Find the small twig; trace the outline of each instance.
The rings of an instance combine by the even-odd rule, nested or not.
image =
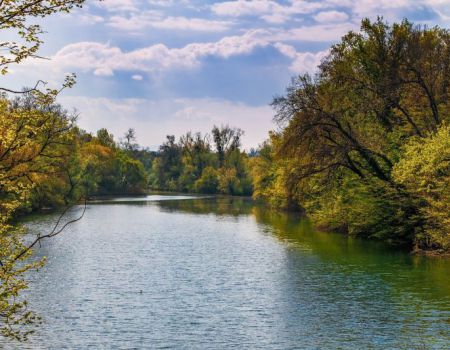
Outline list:
[[[25,248],[17,255],[12,259],[12,263],[18,260],[22,257],[33,248],[36,244],[40,243],[42,239],[53,237],[61,233],[67,226],[76,222],[83,218],[86,211],[87,205],[87,201],[88,200],[84,199],[84,205],[83,210],[81,214],[78,218],[71,220],[67,222],[58,230],[57,229],[62,219],[68,211],[73,206],[68,206],[62,213],[59,217],[53,229],[49,234],[43,235],[37,235],[36,239],[28,246]]]
[[[32,92],[37,91],[40,84],[45,85],[48,83],[42,80],[38,80],[35,86],[32,88],[26,90],[18,91],[6,88],[0,87],[0,91],[9,92],[9,93],[18,94],[26,94]]]

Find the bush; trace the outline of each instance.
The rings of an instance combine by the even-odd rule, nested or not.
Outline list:
[[[425,220],[425,224],[423,232],[417,236],[417,245],[422,248],[441,248],[445,250],[450,249],[450,127],[443,124],[436,133],[424,138],[415,138],[410,140],[404,148],[403,156],[393,170],[393,175],[396,181],[402,185],[423,204],[420,210]]]

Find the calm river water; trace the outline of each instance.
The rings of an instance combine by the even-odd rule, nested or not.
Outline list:
[[[450,260],[415,257],[379,244],[335,234],[315,232],[307,221],[295,216],[268,211],[244,199],[191,198],[187,196],[149,196],[145,198],[125,198],[89,204],[85,217],[59,236],[44,243],[37,253],[48,258],[48,262],[42,270],[33,275],[28,296],[30,307],[43,317],[43,323],[29,342],[19,346],[26,349],[351,349],[448,349],[450,345]],[[33,232],[46,232],[55,220],[55,215],[34,217],[27,222]],[[0,339],[0,347],[19,348],[16,344]]]

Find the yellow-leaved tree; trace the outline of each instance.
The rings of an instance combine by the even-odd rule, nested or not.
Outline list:
[[[443,124],[436,133],[423,138],[415,138],[409,141],[405,147],[404,155],[399,162],[395,166],[393,170],[393,175],[396,180],[403,185],[421,201],[421,211],[423,216],[427,218],[424,229],[417,241],[418,247],[427,249],[432,248],[447,251],[450,249],[450,220],[449,216],[450,210],[450,126]]]
[[[0,84],[0,307],[0,331],[3,336],[12,337],[20,340],[25,339],[32,329],[24,326],[38,320],[28,309],[26,301],[20,297],[20,292],[28,287],[23,274],[32,268],[39,267],[43,262],[26,263],[32,248],[40,239],[57,234],[61,228],[57,227],[46,235],[38,237],[27,245],[23,242],[23,228],[13,221],[18,210],[26,206],[35,185],[43,177],[62,171],[61,167],[67,154],[62,146],[70,144],[71,132],[73,125],[73,118],[55,108],[54,101],[62,89],[70,87],[75,83],[75,75],[68,75],[60,89],[47,89],[44,81],[32,82],[32,88],[16,91]],[[39,58],[38,52],[42,42],[43,31],[40,25],[33,23],[42,18],[61,12],[69,12],[75,7],[81,7],[85,0],[0,0],[0,31],[12,40],[0,41],[0,76],[5,76],[10,66],[18,64],[31,57]],[[24,97],[13,99],[11,95],[19,95]]]

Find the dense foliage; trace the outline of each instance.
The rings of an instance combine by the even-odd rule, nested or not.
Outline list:
[[[75,75],[69,75],[59,89],[45,87],[45,82],[41,81],[35,82],[33,88],[17,91],[0,85],[0,93],[28,94],[27,98],[12,101],[0,94],[0,332],[5,336],[23,339],[29,331],[23,331],[22,326],[36,321],[36,317],[27,309],[26,301],[20,299],[20,292],[27,287],[23,277],[24,273],[34,267],[38,267],[43,263],[25,264],[24,260],[30,255],[31,249],[23,244],[21,234],[24,230],[12,221],[15,215],[30,202],[35,185],[54,174],[61,173],[67,158],[62,148],[69,147],[71,135],[69,131],[72,127],[72,118],[52,104],[61,90],[75,84]],[[31,57],[39,58],[38,52],[42,42],[41,35],[43,31],[38,22],[50,15],[61,12],[69,12],[72,8],[81,6],[85,0],[10,0],[0,2],[0,30],[4,35],[0,43],[0,76],[6,75],[10,66],[18,64]]]
[[[248,155],[240,149],[240,139],[243,133],[240,129],[232,128],[228,126],[214,127],[212,130],[214,148],[208,135],[203,136],[199,133],[193,134],[189,132],[180,138],[179,143],[175,142],[175,136],[167,136],[167,141],[161,145],[153,162],[150,178],[150,185],[153,189],[184,192],[215,193],[238,195],[252,195],[252,181],[247,167]]]
[[[272,134],[270,140],[261,147],[259,157],[253,161],[254,196],[268,201],[278,207],[300,206],[320,225],[358,235],[381,238],[392,242],[414,244],[416,248],[448,250],[450,241],[449,193],[450,167],[449,148],[450,136],[447,124],[449,120],[450,54],[450,33],[445,29],[416,27],[407,21],[390,26],[379,19],[374,23],[364,19],[360,33],[349,32],[338,44],[333,46],[329,55],[322,63],[316,76],[304,75],[294,79],[285,96],[276,98],[273,103],[277,113],[276,119],[282,128],[280,132]]]

